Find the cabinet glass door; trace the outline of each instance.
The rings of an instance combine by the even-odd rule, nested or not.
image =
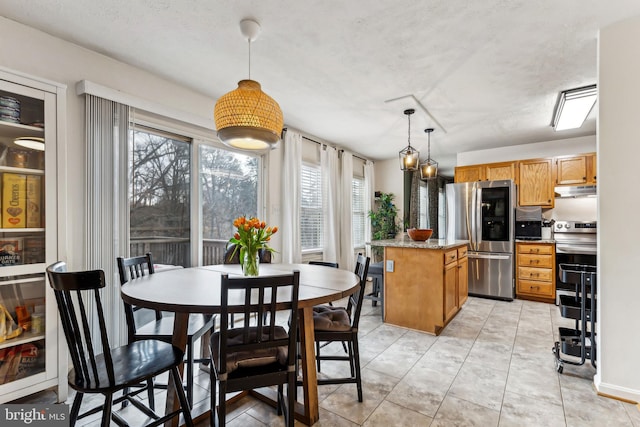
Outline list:
[[[45,96],[43,92],[0,80],[0,386],[37,375],[46,372],[45,327],[46,308],[45,251],[45,180]]]

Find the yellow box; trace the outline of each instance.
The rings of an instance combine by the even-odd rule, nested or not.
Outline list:
[[[26,224],[26,175],[22,174],[4,173],[2,179],[2,228],[25,228]]]
[[[26,180],[26,228],[42,228],[42,223],[41,199],[42,195],[41,188],[42,177],[38,175],[27,175]]]

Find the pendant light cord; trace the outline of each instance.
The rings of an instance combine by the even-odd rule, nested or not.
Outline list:
[[[410,122],[411,113],[407,114],[408,118],[408,144],[409,148],[411,147],[410,142],[410,131],[411,127]]]
[[[426,160],[430,161],[431,160],[430,155],[430,136],[431,132],[428,132],[428,159]]]
[[[248,77],[250,81],[251,79],[251,40],[252,39],[248,38],[248,66],[249,75]]]

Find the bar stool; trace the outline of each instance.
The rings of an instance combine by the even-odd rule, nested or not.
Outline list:
[[[364,298],[372,301],[372,306],[376,306],[378,301],[380,302],[381,308],[381,317],[384,322],[384,282],[383,265],[383,261],[371,264],[368,271],[368,275],[372,280],[372,292],[365,294]]]

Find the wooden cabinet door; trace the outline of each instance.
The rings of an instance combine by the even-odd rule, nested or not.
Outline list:
[[[519,206],[541,206],[550,208],[554,206],[553,167],[552,159],[535,159],[531,160],[524,160],[519,162]]]
[[[588,180],[587,173],[587,155],[579,155],[581,156],[561,157],[556,158],[556,185],[573,185],[586,184]]]
[[[471,166],[455,167],[455,171],[454,180],[455,183],[480,181],[483,180],[483,167],[480,165],[473,165]]]
[[[499,163],[485,164],[485,180],[489,181],[496,180],[506,180],[511,179],[517,184],[518,179],[517,172],[517,162],[503,162]]]
[[[457,263],[458,275],[457,279],[458,281],[457,287],[458,295],[458,300],[457,304],[460,308],[467,301],[468,297],[468,258],[464,257],[465,258],[459,258]]]
[[[592,153],[594,154],[587,155],[587,183],[592,184],[597,184],[597,157],[596,153]]]
[[[444,268],[444,316],[443,321],[446,323],[455,315],[458,309],[457,300],[457,290],[456,286],[457,282],[458,270],[456,261],[448,264]]]

